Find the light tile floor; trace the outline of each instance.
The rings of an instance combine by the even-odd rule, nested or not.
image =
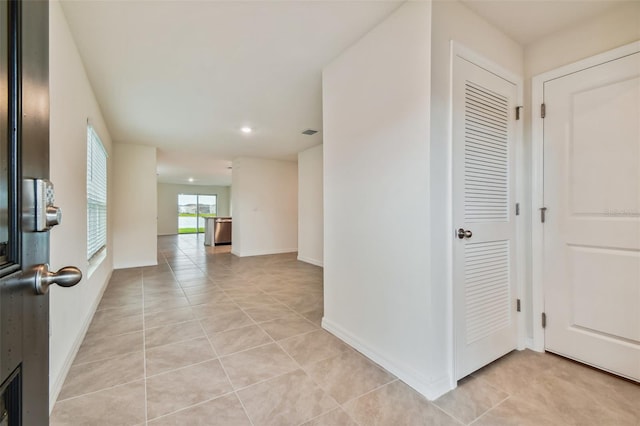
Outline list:
[[[204,248],[201,236],[159,237],[159,266],[115,271],[64,385],[51,417],[51,425],[308,425],[343,426],[462,425],[640,425],[640,386],[552,355],[515,351],[460,382],[457,389],[430,403],[399,380],[319,327],[323,309],[322,269],[297,261],[294,254],[241,258],[230,255],[228,247]]]

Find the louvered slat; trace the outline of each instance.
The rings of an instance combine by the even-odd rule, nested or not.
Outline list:
[[[481,339],[496,331],[509,326],[511,322],[511,318],[509,286],[510,280],[509,241],[495,241],[482,243],[468,243],[465,247],[465,267],[466,339],[468,344]]]
[[[465,171],[464,178],[465,194],[464,207],[465,219],[467,223],[507,221],[509,213],[508,205],[509,201],[508,185],[509,180],[508,157],[508,132],[509,108],[508,99],[468,81],[465,85],[465,109],[464,113],[465,121]]]

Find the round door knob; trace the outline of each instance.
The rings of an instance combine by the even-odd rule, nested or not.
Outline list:
[[[47,293],[49,288],[53,284],[57,284],[63,287],[70,287],[79,283],[82,278],[82,273],[78,268],[71,266],[64,267],[56,272],[50,272],[48,264],[40,264],[24,270],[19,276],[8,279],[8,284],[12,286],[29,287],[35,290],[36,294],[42,295]]]
[[[468,239],[472,237],[472,231],[463,229],[464,228],[459,228],[457,232],[457,235],[459,239]]]
[[[79,283],[82,278],[82,273],[78,268],[71,266],[64,267],[56,272],[49,272],[49,264],[42,264],[34,267],[31,275],[35,289],[37,294],[46,294],[51,284],[56,284],[65,287],[70,287]]]

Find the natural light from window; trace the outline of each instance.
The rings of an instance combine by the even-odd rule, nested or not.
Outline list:
[[[205,230],[205,217],[217,217],[217,195],[189,194],[178,194],[178,231],[180,234],[193,233],[203,233]]]
[[[99,137],[92,126],[88,124],[87,131],[87,259],[90,260],[100,254],[106,246],[107,240],[107,153]]]

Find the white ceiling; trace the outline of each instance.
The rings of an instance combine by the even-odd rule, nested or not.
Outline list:
[[[461,0],[462,3],[516,41],[524,46],[543,37],[554,33],[595,16],[614,6],[619,5],[626,0]]]
[[[311,136],[301,135],[303,129],[322,129],[321,92],[321,70],[324,65],[390,14],[401,3],[386,1],[179,1],[64,1],[62,6],[114,142],[151,145],[159,148],[159,181],[185,183],[192,176],[198,184],[231,185],[231,173],[226,167],[233,158],[244,155],[278,159],[296,159],[298,152],[322,142],[322,132]],[[256,129],[251,135],[242,134],[239,130],[245,124]]]
[[[193,177],[193,184],[231,185],[230,161],[239,156],[294,160],[298,152],[322,142],[322,131],[310,137],[302,134],[303,129],[322,129],[321,70],[336,56],[394,11],[402,2],[385,0],[291,1],[268,0],[240,1],[143,0],[139,1],[97,0],[63,0],[62,6],[113,140],[118,143],[135,143],[158,147],[158,178],[160,182],[186,183]],[[612,5],[615,1],[571,0],[462,0],[467,6],[523,45],[601,12]],[[252,126],[255,131],[248,135],[239,132],[242,126]]]

